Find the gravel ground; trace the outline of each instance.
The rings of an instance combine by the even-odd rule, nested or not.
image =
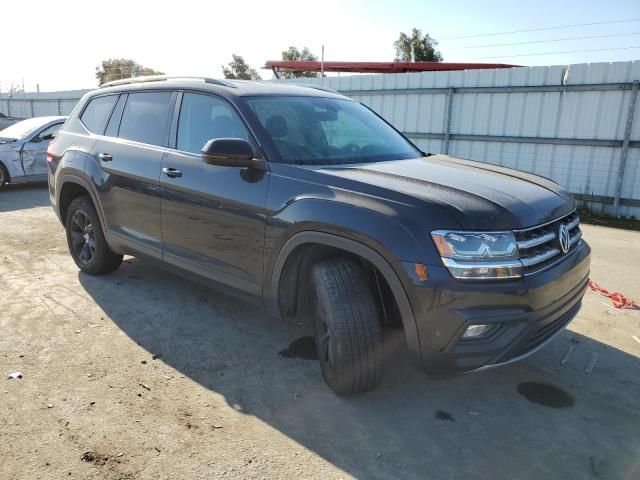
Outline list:
[[[582,310],[566,332],[524,363],[444,381],[433,381],[410,366],[400,341],[387,362],[387,374],[379,390],[354,398],[338,398],[323,385],[317,362],[278,355],[289,344],[285,326],[254,306],[181,279],[129,257],[117,272],[97,278],[80,274],[67,251],[63,230],[48,204],[46,185],[11,187],[0,193],[0,373],[5,376],[0,393],[0,479],[310,478],[623,479],[640,479],[640,311],[615,310],[604,297],[588,291]],[[640,233],[584,225],[584,236],[593,246],[592,278],[604,288],[618,290],[640,301]],[[24,375],[20,380],[5,379],[16,370]],[[572,348],[567,365],[561,363]]]

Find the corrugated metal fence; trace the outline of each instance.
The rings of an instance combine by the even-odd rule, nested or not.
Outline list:
[[[29,118],[37,116],[45,116],[68,115],[82,96],[90,90],[72,90],[68,91],[34,93],[15,93],[11,94],[5,93],[0,93],[0,112],[9,117],[22,118]]]
[[[612,212],[619,201],[619,214],[640,217],[640,108],[636,108],[640,61],[599,64],[505,69],[330,77],[324,79],[324,84],[364,103],[382,115],[426,151],[497,164],[531,172],[551,178],[599,211]],[[0,112],[17,117],[68,114],[85,90],[65,92],[16,94],[10,99],[0,93]],[[320,79],[302,79],[301,83],[320,83]]]
[[[383,116],[426,151],[501,165],[531,172],[551,178],[599,211],[611,212],[618,197],[620,202],[620,214],[640,216],[640,108],[636,108],[640,61],[599,64],[585,64],[562,66],[463,71],[329,77],[324,79],[324,86],[332,88],[362,102]],[[303,79],[301,83],[320,83],[320,79]]]

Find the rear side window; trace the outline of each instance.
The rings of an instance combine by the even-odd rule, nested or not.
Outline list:
[[[143,92],[137,93],[129,94],[124,110],[121,122],[118,137],[152,145],[164,145],[165,141],[165,135],[172,93],[170,92]]]
[[[118,97],[117,95],[111,95],[107,96],[96,97],[89,101],[80,118],[82,122],[89,131],[98,134],[103,134],[112,109]]]
[[[204,146],[209,140],[219,138],[239,138],[249,141],[249,134],[243,122],[232,108],[224,101],[208,95],[185,93],[182,99],[178,128],[177,142],[176,146],[178,150],[199,154]]]

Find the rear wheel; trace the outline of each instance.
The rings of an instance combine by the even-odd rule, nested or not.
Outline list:
[[[376,302],[364,272],[357,262],[347,258],[339,257],[321,261],[314,265],[311,272],[312,289],[311,296],[316,332],[316,346],[323,377],[328,386],[338,395],[353,395],[371,390],[377,386],[381,379],[383,368],[383,353],[382,324]]]
[[[82,196],[73,200],[68,208],[65,222],[68,245],[72,256],[76,264],[83,272],[96,275],[111,272],[120,266],[123,256],[112,252],[106,243],[98,215],[90,198],[86,196]]]

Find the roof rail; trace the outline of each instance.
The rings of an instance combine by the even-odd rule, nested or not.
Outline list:
[[[173,80],[199,80],[206,83],[229,87],[230,88],[237,88],[237,85],[231,81],[198,76],[178,76],[156,75],[149,76],[145,76],[135,77],[112,81],[103,84],[99,88],[104,88],[114,86],[149,82]]]
[[[292,82],[291,83],[285,82],[281,82],[283,83],[295,86],[298,86],[306,88],[310,88],[327,92],[332,93],[339,95],[344,96],[344,94],[336,90],[322,85],[302,83],[298,83]]]

